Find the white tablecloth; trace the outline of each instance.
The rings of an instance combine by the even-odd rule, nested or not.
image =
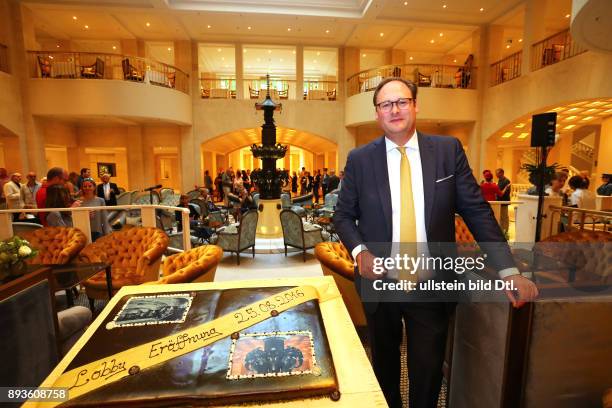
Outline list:
[[[53,61],[51,64],[51,77],[76,77],[76,71],[74,63],[72,62]]]
[[[214,89],[210,89],[210,98],[214,98],[229,99],[230,97],[230,93],[229,89],[213,88]]]
[[[314,89],[312,90],[308,90],[307,99],[310,100],[328,100],[327,91],[323,90]]]

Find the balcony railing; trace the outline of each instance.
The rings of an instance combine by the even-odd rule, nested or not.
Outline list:
[[[388,65],[368,70],[362,71],[349,77],[347,81],[348,89],[348,97],[360,93],[374,90],[379,83],[385,78],[390,77],[400,77],[412,81],[420,87],[457,88],[465,88],[474,89],[476,85],[476,67],[469,68],[464,66],[424,64],[405,64],[401,65]]]
[[[0,71],[7,73],[9,73],[8,50],[8,49],[6,45],[2,44],[0,44]]]
[[[236,90],[243,86],[243,91],[244,99],[256,99],[260,100],[264,99],[267,93],[267,83],[265,79],[257,78],[258,79],[249,78],[239,81],[233,78],[200,78],[200,85],[201,97],[205,99],[236,99]],[[296,90],[296,80],[290,79],[271,79],[270,95],[273,100],[296,99],[319,100],[336,100],[337,81],[329,81],[307,80],[303,81],[304,87],[302,94]]]
[[[491,64],[490,79],[490,85],[494,86],[521,76],[522,50],[511,55],[497,62]]]
[[[91,79],[123,80],[171,88],[189,94],[189,75],[176,67],[150,59],[125,55],[101,53],[65,52],[29,51],[28,55],[32,78],[63,79],[85,78]]]
[[[544,67],[578,55],[587,51],[587,49],[574,42],[571,36],[569,28],[532,45],[532,54],[531,67],[533,72]]]

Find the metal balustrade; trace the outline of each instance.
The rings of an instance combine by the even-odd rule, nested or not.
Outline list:
[[[550,65],[586,52],[587,49],[576,43],[573,39],[568,28],[532,45],[531,71],[534,71]]]
[[[150,59],[126,55],[103,53],[73,52],[39,51],[28,51],[29,65],[31,69],[30,76],[34,78],[57,79],[80,79],[84,78],[91,79],[122,80],[175,89],[188,94],[190,88],[189,75],[176,67]]]
[[[494,86],[511,80],[517,78],[521,75],[522,55],[522,51],[520,51],[510,55],[499,61],[490,65],[490,86]]]
[[[403,64],[401,65],[388,65],[368,70],[365,70],[353,75],[347,79],[348,93],[348,97],[363,92],[373,91],[376,87],[384,78],[391,77],[400,77],[412,81],[420,87],[455,88],[459,88],[476,89],[476,81],[477,67],[468,68],[460,65],[413,64]]]

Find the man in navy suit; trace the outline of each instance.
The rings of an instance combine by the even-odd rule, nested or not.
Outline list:
[[[454,219],[456,213],[460,214],[483,249],[490,252],[490,263],[504,280],[512,281],[516,290],[505,292],[515,306],[537,297],[537,289],[531,281],[521,276],[516,268],[507,245],[490,207],[483,199],[460,142],[452,137],[426,135],[416,132],[417,90],[415,83],[399,78],[386,78],[375,88],[374,99],[377,120],[385,135],[349,153],[333,224],[341,240],[356,260],[355,284],[362,298],[367,319],[374,371],[390,407],[401,407],[400,374],[400,347],[402,336],[402,319],[406,327],[408,342],[409,408],[436,408],[442,377],[442,369],[448,325],[449,304],[440,302],[390,301],[389,294],[372,290],[373,282],[384,277],[375,266],[375,256],[389,256],[392,242],[400,242],[400,225],[406,229],[401,218],[408,200],[402,199],[400,192],[407,191],[399,180],[407,173],[405,180],[411,180],[411,193],[403,198],[412,197],[413,210],[411,217],[403,216],[410,222],[416,242],[425,243],[431,249],[437,242],[455,242]],[[380,246],[375,243],[388,243],[385,255],[380,253]],[[410,172],[403,166],[408,158]]]

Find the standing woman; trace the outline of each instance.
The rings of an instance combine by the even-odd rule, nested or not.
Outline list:
[[[104,235],[110,234],[112,230],[108,222],[108,215],[106,210],[94,211],[93,210],[89,212],[90,216],[90,226],[92,237],[92,242],[96,241],[99,238]],[[81,193],[82,191],[82,198],[81,207],[105,207],[105,201],[103,198],[96,196],[96,186],[94,180],[90,178],[85,178],[82,182]]]
[[[296,172],[294,171],[292,176],[291,179],[291,191],[293,195],[297,195],[298,181]]]
[[[315,203],[319,204],[319,190],[321,182],[321,172],[319,168],[316,172],[314,179],[313,186],[313,194],[315,199]]]
[[[69,191],[62,184],[55,184],[48,187],[45,203],[45,208],[51,209],[46,216],[46,222],[48,226],[65,227],[73,227],[71,213],[68,211],[50,211],[53,209],[65,208],[70,207],[75,207],[80,205],[79,201],[72,202]]]
[[[244,170],[242,170],[242,179],[244,188],[249,194],[251,185],[249,177],[246,171]]]

